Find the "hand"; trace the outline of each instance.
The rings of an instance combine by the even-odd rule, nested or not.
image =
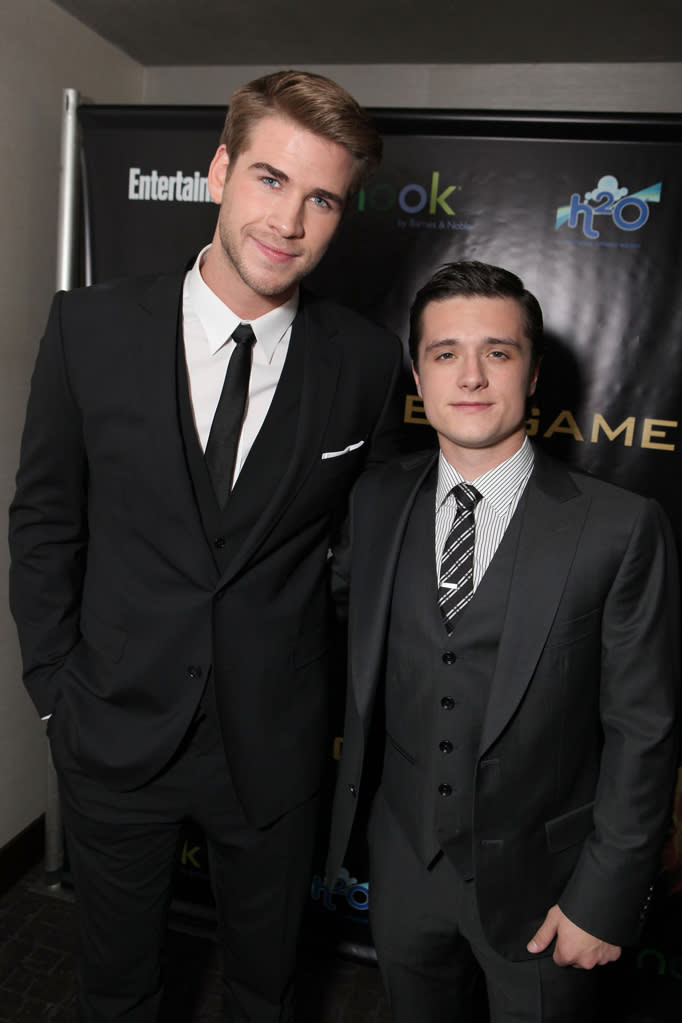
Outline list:
[[[558,905],[554,905],[548,912],[542,925],[527,945],[527,951],[534,953],[542,952],[556,936],[553,960],[558,966],[571,966],[576,968],[591,969],[597,965],[604,965],[618,959],[621,954],[621,947],[607,943],[583,930],[571,921],[562,911]]]

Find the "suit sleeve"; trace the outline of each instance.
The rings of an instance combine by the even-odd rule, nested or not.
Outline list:
[[[41,716],[52,713],[58,689],[56,677],[68,653],[79,640],[80,605],[86,558],[87,536],[86,491],[87,467],[80,414],[70,386],[63,347],[62,325],[63,293],[54,299],[32,378],[22,442],[15,496],[10,508],[9,525],[10,555],[10,605],[18,630],[24,669],[24,682]]]
[[[389,460],[400,452],[404,377],[403,368],[402,346],[397,336],[389,335],[391,342],[390,351],[391,361],[387,361],[387,370],[384,374],[385,397],[373,431],[364,465],[364,474],[373,467]],[[345,623],[347,619],[350,578],[352,495],[338,520],[332,537],[331,590],[338,620]],[[382,382],[378,381],[373,386],[380,387]]]
[[[594,806],[594,829],[585,844],[575,870],[559,902],[565,914],[586,931],[613,944],[624,945],[636,939],[659,864],[660,851],[669,822],[671,794],[677,767],[680,619],[677,562],[670,525],[655,501],[646,501],[631,534],[627,548],[607,598],[603,610],[600,712],[603,740],[599,779]]]

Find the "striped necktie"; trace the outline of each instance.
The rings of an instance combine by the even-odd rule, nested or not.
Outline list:
[[[441,560],[438,601],[443,620],[448,633],[452,632],[454,619],[472,598],[475,530],[474,509],[482,495],[470,484],[463,483],[455,486],[451,492],[456,499],[457,513],[452,527],[446,539]]]

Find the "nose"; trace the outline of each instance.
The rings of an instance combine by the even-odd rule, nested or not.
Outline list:
[[[477,390],[487,386],[487,378],[484,361],[478,354],[469,352],[462,357],[459,364],[459,368],[458,383],[460,387],[469,390]]]
[[[304,225],[303,204],[297,196],[291,195],[279,195],[271,210],[269,217],[269,227],[285,238],[301,238],[304,233]]]

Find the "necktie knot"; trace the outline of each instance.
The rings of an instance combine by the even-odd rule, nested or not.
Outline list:
[[[253,345],[256,339],[252,328],[250,324],[240,323],[233,332],[231,336],[237,345]]]
[[[451,492],[454,495],[457,505],[459,511],[472,511],[482,496],[473,485],[466,483],[462,483],[455,486]]]

